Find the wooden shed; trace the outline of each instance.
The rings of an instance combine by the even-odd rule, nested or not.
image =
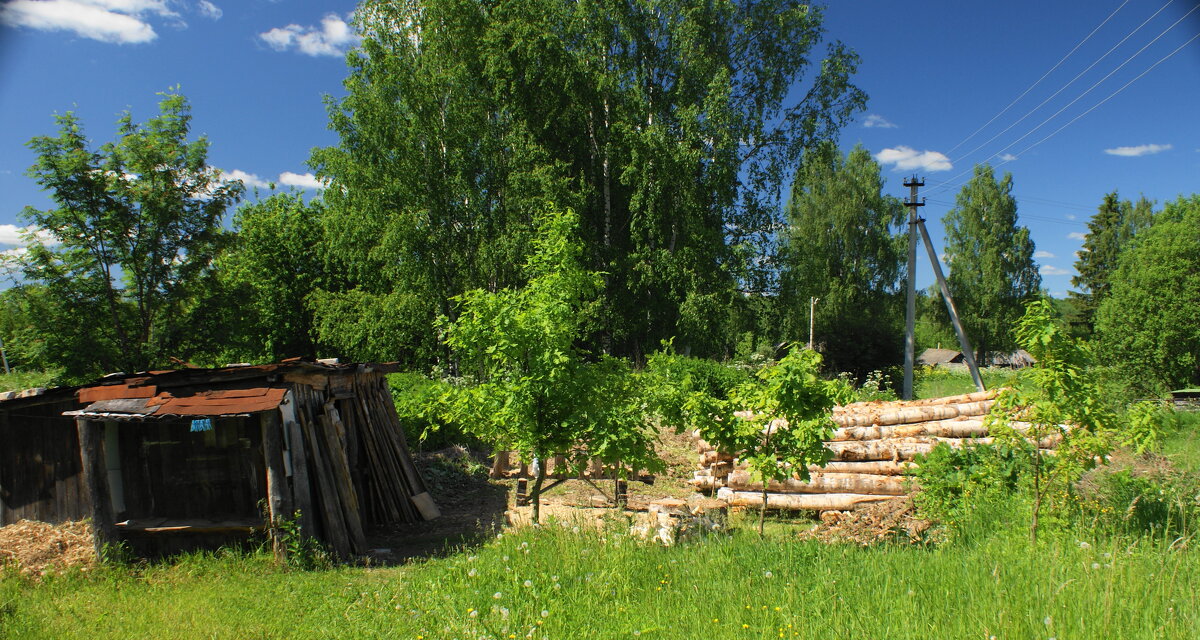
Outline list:
[[[56,523],[76,519],[90,513],[90,499],[82,482],[80,453],[76,425],[73,418],[61,414],[79,407],[74,386],[52,389],[41,388],[0,393],[0,527],[24,519]]]
[[[299,512],[300,531],[324,542],[342,559],[366,552],[365,533],[367,529],[437,517],[437,511],[410,456],[384,375],[390,366],[292,360],[274,364],[114,375],[70,392],[46,392],[39,422],[29,422],[32,410],[0,401],[0,468],[33,460],[55,472],[32,481],[18,473],[0,473],[5,513],[50,521],[92,517],[99,544],[110,539],[129,541],[137,550],[173,550],[203,540],[248,533]],[[51,475],[55,485],[53,507],[45,497],[31,510],[30,494],[47,495]],[[10,504],[9,496],[25,496]]]

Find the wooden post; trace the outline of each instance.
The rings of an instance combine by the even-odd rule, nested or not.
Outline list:
[[[274,554],[278,563],[286,562],[286,549],[283,544],[279,523],[282,519],[290,518],[292,514],[292,505],[287,485],[286,472],[283,459],[281,419],[278,410],[269,410],[260,414],[264,460],[266,469],[267,498],[269,513],[269,526]]]
[[[313,510],[313,502],[303,434],[298,423],[294,421],[288,421],[285,427],[288,432],[291,446],[289,450],[293,472],[292,480],[293,498],[293,505],[299,512],[298,523],[300,527],[301,534],[306,537],[316,537],[314,526],[315,522]]]
[[[95,551],[98,560],[105,561],[106,546],[115,539],[115,529],[112,516],[111,499],[108,483],[105,450],[105,438],[102,424],[78,417],[76,421],[81,458],[81,470],[90,498]]]

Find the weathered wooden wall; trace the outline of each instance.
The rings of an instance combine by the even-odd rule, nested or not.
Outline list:
[[[82,479],[77,430],[73,418],[61,416],[62,412],[77,407],[72,400],[37,404],[25,402],[9,403],[0,409],[0,526],[14,523],[22,518],[53,523],[79,519],[90,514],[90,499]]]

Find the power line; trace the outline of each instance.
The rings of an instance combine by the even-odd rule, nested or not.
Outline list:
[[[1163,37],[1185,19],[1200,8],[1199,4],[1186,13],[1131,56],[1067,104],[1033,128],[1003,148],[994,155],[998,155],[1005,152],[1021,141],[1028,137],[1055,118],[1068,108],[1073,105],[1125,66],[1131,62],[1147,49]],[[1016,156],[1005,160],[996,165],[997,168],[1011,162],[1024,153],[1045,141],[1113,97],[1118,93],[1167,59],[1174,55],[1192,41],[1197,38],[1193,37],[1186,43],[1151,66],[1128,83],[1087,111],[1077,116],[1065,125],[1036,143],[1028,147]],[[973,171],[973,167],[963,171],[947,180],[940,183],[935,194],[945,191],[948,185],[957,184],[955,181]],[[1133,31],[1131,35],[1144,26],[1145,22]],[[963,156],[964,159],[980,147],[976,147],[976,149]],[[1162,11],[1165,6],[1153,15],[1156,15]],[[999,135],[999,133],[987,142],[989,142]],[[1038,108],[1034,108],[1027,116]],[[1128,35],[1122,42],[1129,37]]]
[[[1003,153],[1036,131],[1073,105],[1125,66],[1131,62],[1147,49],[1164,36],[1192,13],[1200,8],[1198,4],[1164,30],[1156,37],[1078,96],[1028,132],[1002,149],[997,153]],[[1183,45],[1157,62],[1144,72],[1109,96],[1115,95],[1151,70],[1176,53],[1196,38],[1194,37]],[[1084,114],[1081,114],[1064,126],[1068,126]],[[1006,159],[1001,165],[1012,161]],[[1096,106],[1107,102],[1107,98]],[[1025,150],[1031,149],[1036,143]],[[1091,111],[1090,109],[1085,114]]]
[[[1039,85],[1043,80],[1056,70],[1098,31],[1114,17],[1130,0],[1125,0],[1096,27],[1053,66],[1005,107],[985,123],[969,135],[949,149],[947,153],[951,153],[986,128],[1010,109],[1033,89]]]
[[[1069,81],[1017,120],[984,142],[957,158],[954,162],[959,162],[970,156],[983,147],[1009,131],[1035,113],[1047,103],[1059,95],[1133,36],[1175,0],[1169,0],[1163,6],[1083,70],[1077,74]],[[1155,38],[1151,43],[1159,39]]]
[[[1134,78],[1092,107],[1077,116],[1050,134],[1026,148],[1021,153],[1028,151],[1046,141],[1061,131],[1114,97],[1126,88],[1144,76],[1163,62],[1172,57],[1189,44],[1200,38],[1200,34],[1197,34],[1169,54],[1162,58],[1153,65]]]

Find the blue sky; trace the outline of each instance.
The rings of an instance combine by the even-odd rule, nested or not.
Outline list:
[[[892,0],[843,0],[826,8],[828,36],[849,44],[864,58],[855,82],[870,95],[868,110],[841,135],[846,148],[860,142],[884,164],[889,193],[907,195],[900,183],[913,172],[925,178],[928,204],[922,211],[939,248],[943,216],[976,162],[986,162],[1012,174],[1022,222],[1033,231],[1046,288],[1057,296],[1066,292],[1085,224],[1104,194],[1115,189],[1131,200],[1143,194],[1159,203],[1200,191],[1200,10],[1196,0],[1102,0],[1091,2],[896,2]],[[209,163],[251,184],[272,181],[307,189],[314,183],[305,164],[311,148],[338,142],[327,126],[323,95],[340,95],[346,71],[342,54],[355,40],[345,23],[356,4],[349,1],[305,2],[289,0],[0,0],[0,197],[0,249],[14,248],[21,208],[51,204],[24,172],[34,159],[24,144],[33,136],[54,133],[53,113],[75,109],[97,144],[111,139],[117,114],[128,108],[139,123],[156,114],[157,93],[177,84],[193,104],[193,130],[211,139]],[[917,282],[925,287],[932,278],[926,264]]]

